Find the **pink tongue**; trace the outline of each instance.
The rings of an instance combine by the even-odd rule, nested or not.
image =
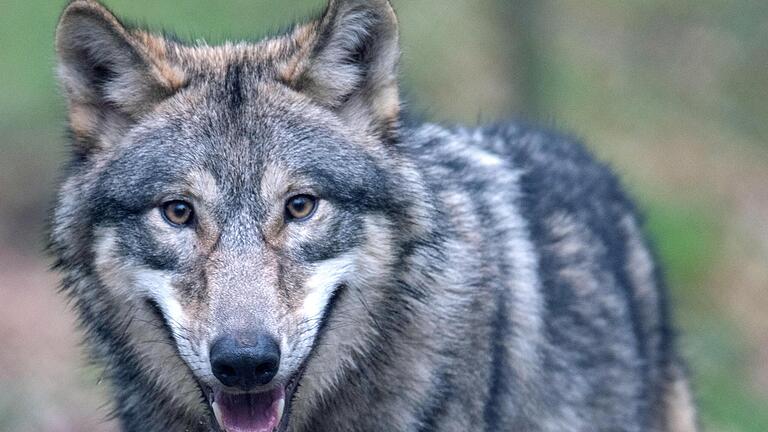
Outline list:
[[[281,387],[272,391],[255,394],[230,394],[218,392],[213,396],[219,406],[221,414],[221,421],[228,432],[272,432],[278,425],[279,421],[278,414],[279,404],[284,395],[284,391]]]

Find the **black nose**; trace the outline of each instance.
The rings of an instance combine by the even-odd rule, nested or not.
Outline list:
[[[257,386],[264,385],[270,382],[278,372],[280,360],[280,349],[275,339],[265,333],[256,333],[252,334],[244,334],[226,335],[215,340],[211,347],[210,358],[213,373],[220,382],[229,387],[236,387],[247,391]]]

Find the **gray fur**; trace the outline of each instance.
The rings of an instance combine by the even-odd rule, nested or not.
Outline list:
[[[258,328],[279,337],[283,357],[271,387],[296,385],[281,429],[292,431],[695,431],[695,412],[669,324],[661,279],[633,208],[613,174],[568,137],[518,124],[472,129],[402,124],[395,78],[398,58],[396,20],[388,1],[333,0],[322,17],[259,44],[187,45],[124,26],[98,2],[78,0],[66,7],[57,32],[60,77],[69,102],[74,154],[58,196],[50,242],[67,293],[75,302],[93,358],[103,366],[112,384],[115,413],[126,431],[219,431],[209,403],[209,389],[219,386],[210,369],[208,351],[213,338],[231,332]],[[184,198],[195,205],[196,225],[184,229],[168,225],[157,208],[166,200]],[[283,202],[292,193],[309,193],[320,198],[314,217],[304,222],[286,223]]]

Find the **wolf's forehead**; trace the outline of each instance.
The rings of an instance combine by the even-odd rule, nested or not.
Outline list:
[[[210,84],[218,90],[206,93],[198,89],[191,89],[195,94],[183,95],[142,122],[125,149],[127,161],[121,175],[153,177],[143,184],[184,183],[206,192],[193,192],[212,196],[212,185],[216,186],[217,196],[226,196],[230,201],[254,202],[261,198],[273,201],[290,186],[313,186],[316,191],[328,194],[341,201],[355,201],[359,206],[380,196],[385,190],[381,169],[372,152],[360,145],[351,142],[335,123],[315,107],[302,105],[288,94],[267,85],[238,89],[243,92],[234,105],[226,91],[237,91],[231,76],[228,83]],[[207,180],[200,180],[200,172],[206,172]]]
[[[367,156],[353,145],[319,128],[311,128],[283,118],[252,119],[248,124],[242,125],[192,117],[170,117],[162,121],[145,124],[140,132],[133,136],[129,145],[124,146],[108,169],[107,180],[122,182],[129,178],[138,184],[160,188],[171,186],[183,187],[203,197],[226,196],[230,199],[252,199],[257,196],[273,199],[287,188],[311,185],[320,186],[341,182],[333,188],[339,193],[368,177],[376,177],[375,166]],[[358,174],[354,177],[349,176],[350,170]]]
[[[305,156],[308,137],[321,137],[325,135],[307,121],[299,118],[284,108],[278,109],[266,103],[240,101],[236,105],[221,98],[204,97],[200,100],[178,100],[154,116],[148,116],[131,137],[126,151],[136,158],[155,158],[178,163],[180,169],[186,169],[201,166],[226,175],[240,174],[252,176],[264,170],[264,165],[279,163],[292,164],[291,160]]]

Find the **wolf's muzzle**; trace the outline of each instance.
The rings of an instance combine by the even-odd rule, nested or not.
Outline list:
[[[210,359],[213,374],[221,383],[228,387],[235,387],[245,391],[251,390],[258,386],[266,385],[274,378],[278,371],[280,362],[280,349],[276,340],[271,336],[263,332],[251,332],[226,335],[215,340],[210,349]]]

